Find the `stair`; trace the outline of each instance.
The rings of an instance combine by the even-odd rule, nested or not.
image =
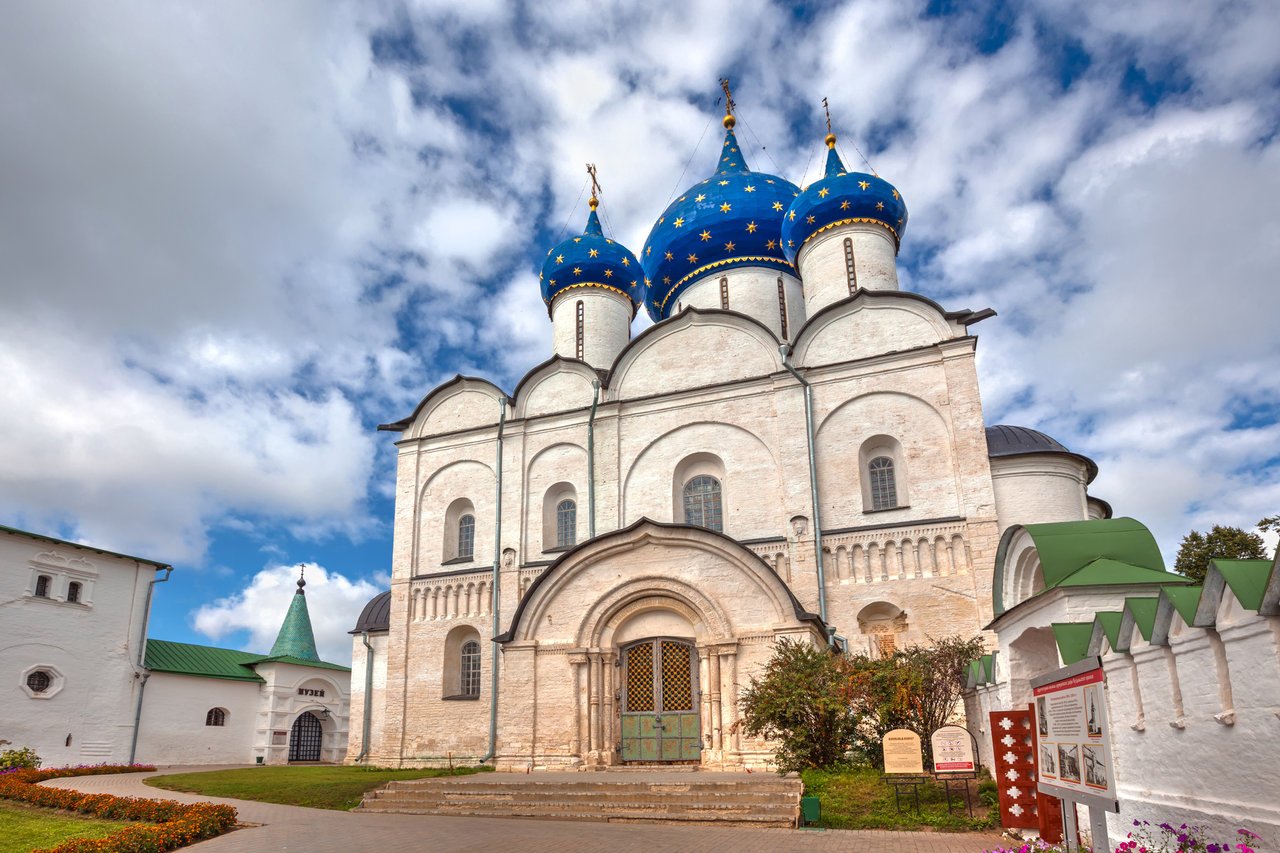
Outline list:
[[[765,774],[737,774],[721,773],[689,774],[692,778],[671,779],[668,773],[656,774],[658,779],[644,779],[642,773],[634,772],[594,774],[562,773],[512,774],[500,773],[391,782],[366,794],[358,811],[373,812],[646,823],[677,822],[686,825],[793,827],[796,823],[803,786],[799,779],[787,779]]]

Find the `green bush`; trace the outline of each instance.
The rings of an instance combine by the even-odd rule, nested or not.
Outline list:
[[[0,753],[0,770],[9,770],[19,768],[28,768],[33,769],[41,767],[41,759],[31,748],[25,747],[17,750],[6,750]]]

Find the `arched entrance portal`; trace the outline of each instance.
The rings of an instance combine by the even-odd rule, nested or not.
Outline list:
[[[295,721],[291,730],[288,758],[289,762],[300,761],[319,761],[321,757],[321,751],[323,731],[320,721],[316,716],[309,711],[304,711]]]
[[[693,643],[668,638],[643,639],[621,649],[622,682],[621,711],[621,753],[623,761],[654,762],[699,761],[701,756],[700,723],[696,699],[698,695],[698,657]]]

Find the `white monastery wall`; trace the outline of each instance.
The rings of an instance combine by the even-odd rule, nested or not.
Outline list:
[[[757,267],[738,267],[716,274],[707,274],[682,293],[677,304],[676,314],[685,307],[729,310],[745,314],[761,322],[781,340],[789,339],[803,325],[806,318],[802,287],[796,277],[772,269]],[[786,331],[782,330],[785,304]],[[779,300],[779,283],[782,287],[783,299]]]
[[[858,288],[870,290],[899,290],[896,268],[896,245],[894,239],[883,226],[867,223],[851,223],[811,238],[801,249],[797,259],[797,266],[805,286],[808,316],[813,316],[824,307],[849,296]],[[851,282],[848,270],[848,256],[845,244],[846,238],[851,241],[855,278]]]
[[[261,688],[261,701],[258,708],[253,760],[260,758],[268,765],[287,763],[289,734],[298,716],[308,711],[319,717],[322,729],[321,762],[341,763],[345,757],[349,743],[350,693],[348,672],[315,668],[275,662],[256,664],[255,671],[267,681]],[[323,691],[323,696],[317,695],[317,691]]]
[[[627,400],[768,375],[782,368],[776,339],[757,323],[727,314],[687,312],[650,329],[619,362],[610,383],[610,400]],[[696,327],[696,332],[679,334],[690,327]]]
[[[262,686],[258,683],[154,672],[148,678],[144,697],[137,754],[137,761],[158,764],[242,764],[251,762],[258,733]],[[214,708],[220,708],[227,712],[224,726],[206,726],[207,713]]]
[[[515,412],[516,417],[536,417],[553,413],[579,409],[590,406],[593,394],[592,381],[596,377],[588,374],[588,368],[577,369],[558,362],[553,368],[521,389]],[[496,406],[493,417],[496,422]]]
[[[467,379],[451,387],[442,390],[419,414],[410,430],[414,437],[447,434],[495,423],[498,417],[500,402],[506,398],[497,388],[482,380]]]
[[[353,637],[349,730],[350,738],[346,759],[350,764],[360,757],[361,752],[371,752],[384,736],[384,726],[387,697],[387,673],[389,638],[386,632],[368,634],[368,642],[373,648],[373,660],[371,686],[367,704],[365,692],[368,652],[359,633]],[[364,719],[367,706],[369,714],[369,743],[364,742]]]
[[[153,565],[12,534],[0,533],[0,621],[0,737],[13,743],[11,748],[32,747],[48,765],[128,761],[140,668],[136,666],[143,630],[147,588],[157,573]],[[35,694],[26,686],[29,673],[40,669],[53,676],[50,689]],[[47,599],[34,596],[38,576],[44,574],[51,580]],[[81,603],[65,601],[70,582],[82,583]]]
[[[999,528],[1001,532],[1016,524],[1083,520],[1089,517],[1086,489],[1087,473],[1083,462],[1058,454],[1037,454],[1037,455],[997,458],[990,461]]]
[[[630,326],[633,312],[630,302],[622,295],[598,288],[585,287],[560,292],[554,299],[551,310],[553,326],[553,351],[564,358],[580,358],[595,368],[607,369],[630,340]],[[583,315],[582,356],[577,353],[577,328],[579,305]]]
[[[820,316],[814,316],[814,321],[797,343],[795,363],[804,366],[814,366],[882,356],[937,344],[956,336],[956,332],[930,308],[917,300],[906,298],[889,300],[864,297]]]

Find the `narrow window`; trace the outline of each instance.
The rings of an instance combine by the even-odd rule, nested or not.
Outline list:
[[[584,308],[584,304],[581,300],[576,303],[576,357],[580,360],[584,359],[584,333],[585,329]]]
[[[49,598],[49,593],[50,577],[45,575],[39,575],[37,581],[34,596]]]
[[[480,696],[480,644],[474,640],[470,640],[463,644],[461,651],[460,670],[460,694],[464,696]]]
[[[82,586],[80,582],[71,582],[68,587],[66,601],[69,603],[80,603]]]
[[[37,694],[46,692],[51,685],[52,680],[49,674],[42,670],[37,670],[32,672],[27,676],[26,681],[27,686],[32,692]]]
[[[781,336],[784,340],[788,338],[788,325],[786,300],[783,280],[780,275],[777,279],[778,299],[780,312],[781,330]]]
[[[467,514],[460,518],[458,524],[458,539],[457,558],[473,558],[474,549],[475,519],[473,515]]]
[[[729,310],[729,295],[728,280],[727,276],[720,279],[720,288],[721,308],[725,310]]]
[[[870,489],[871,493],[873,510],[889,509],[897,506],[897,499],[893,460],[885,456],[879,456],[872,460],[869,465]]]
[[[225,709],[216,707],[211,709],[207,712],[205,726],[225,727],[226,713]]]
[[[688,481],[684,488],[684,511],[686,523],[705,527],[719,532],[723,531],[721,483],[715,478],[707,475],[699,475]]]
[[[854,293],[858,287],[857,282],[855,266],[854,251],[851,238],[846,237],[844,240],[844,245],[848,286],[850,294]]]
[[[557,528],[556,543],[558,548],[565,548],[572,547],[576,541],[576,502],[570,499],[559,501],[556,508],[556,518]]]

